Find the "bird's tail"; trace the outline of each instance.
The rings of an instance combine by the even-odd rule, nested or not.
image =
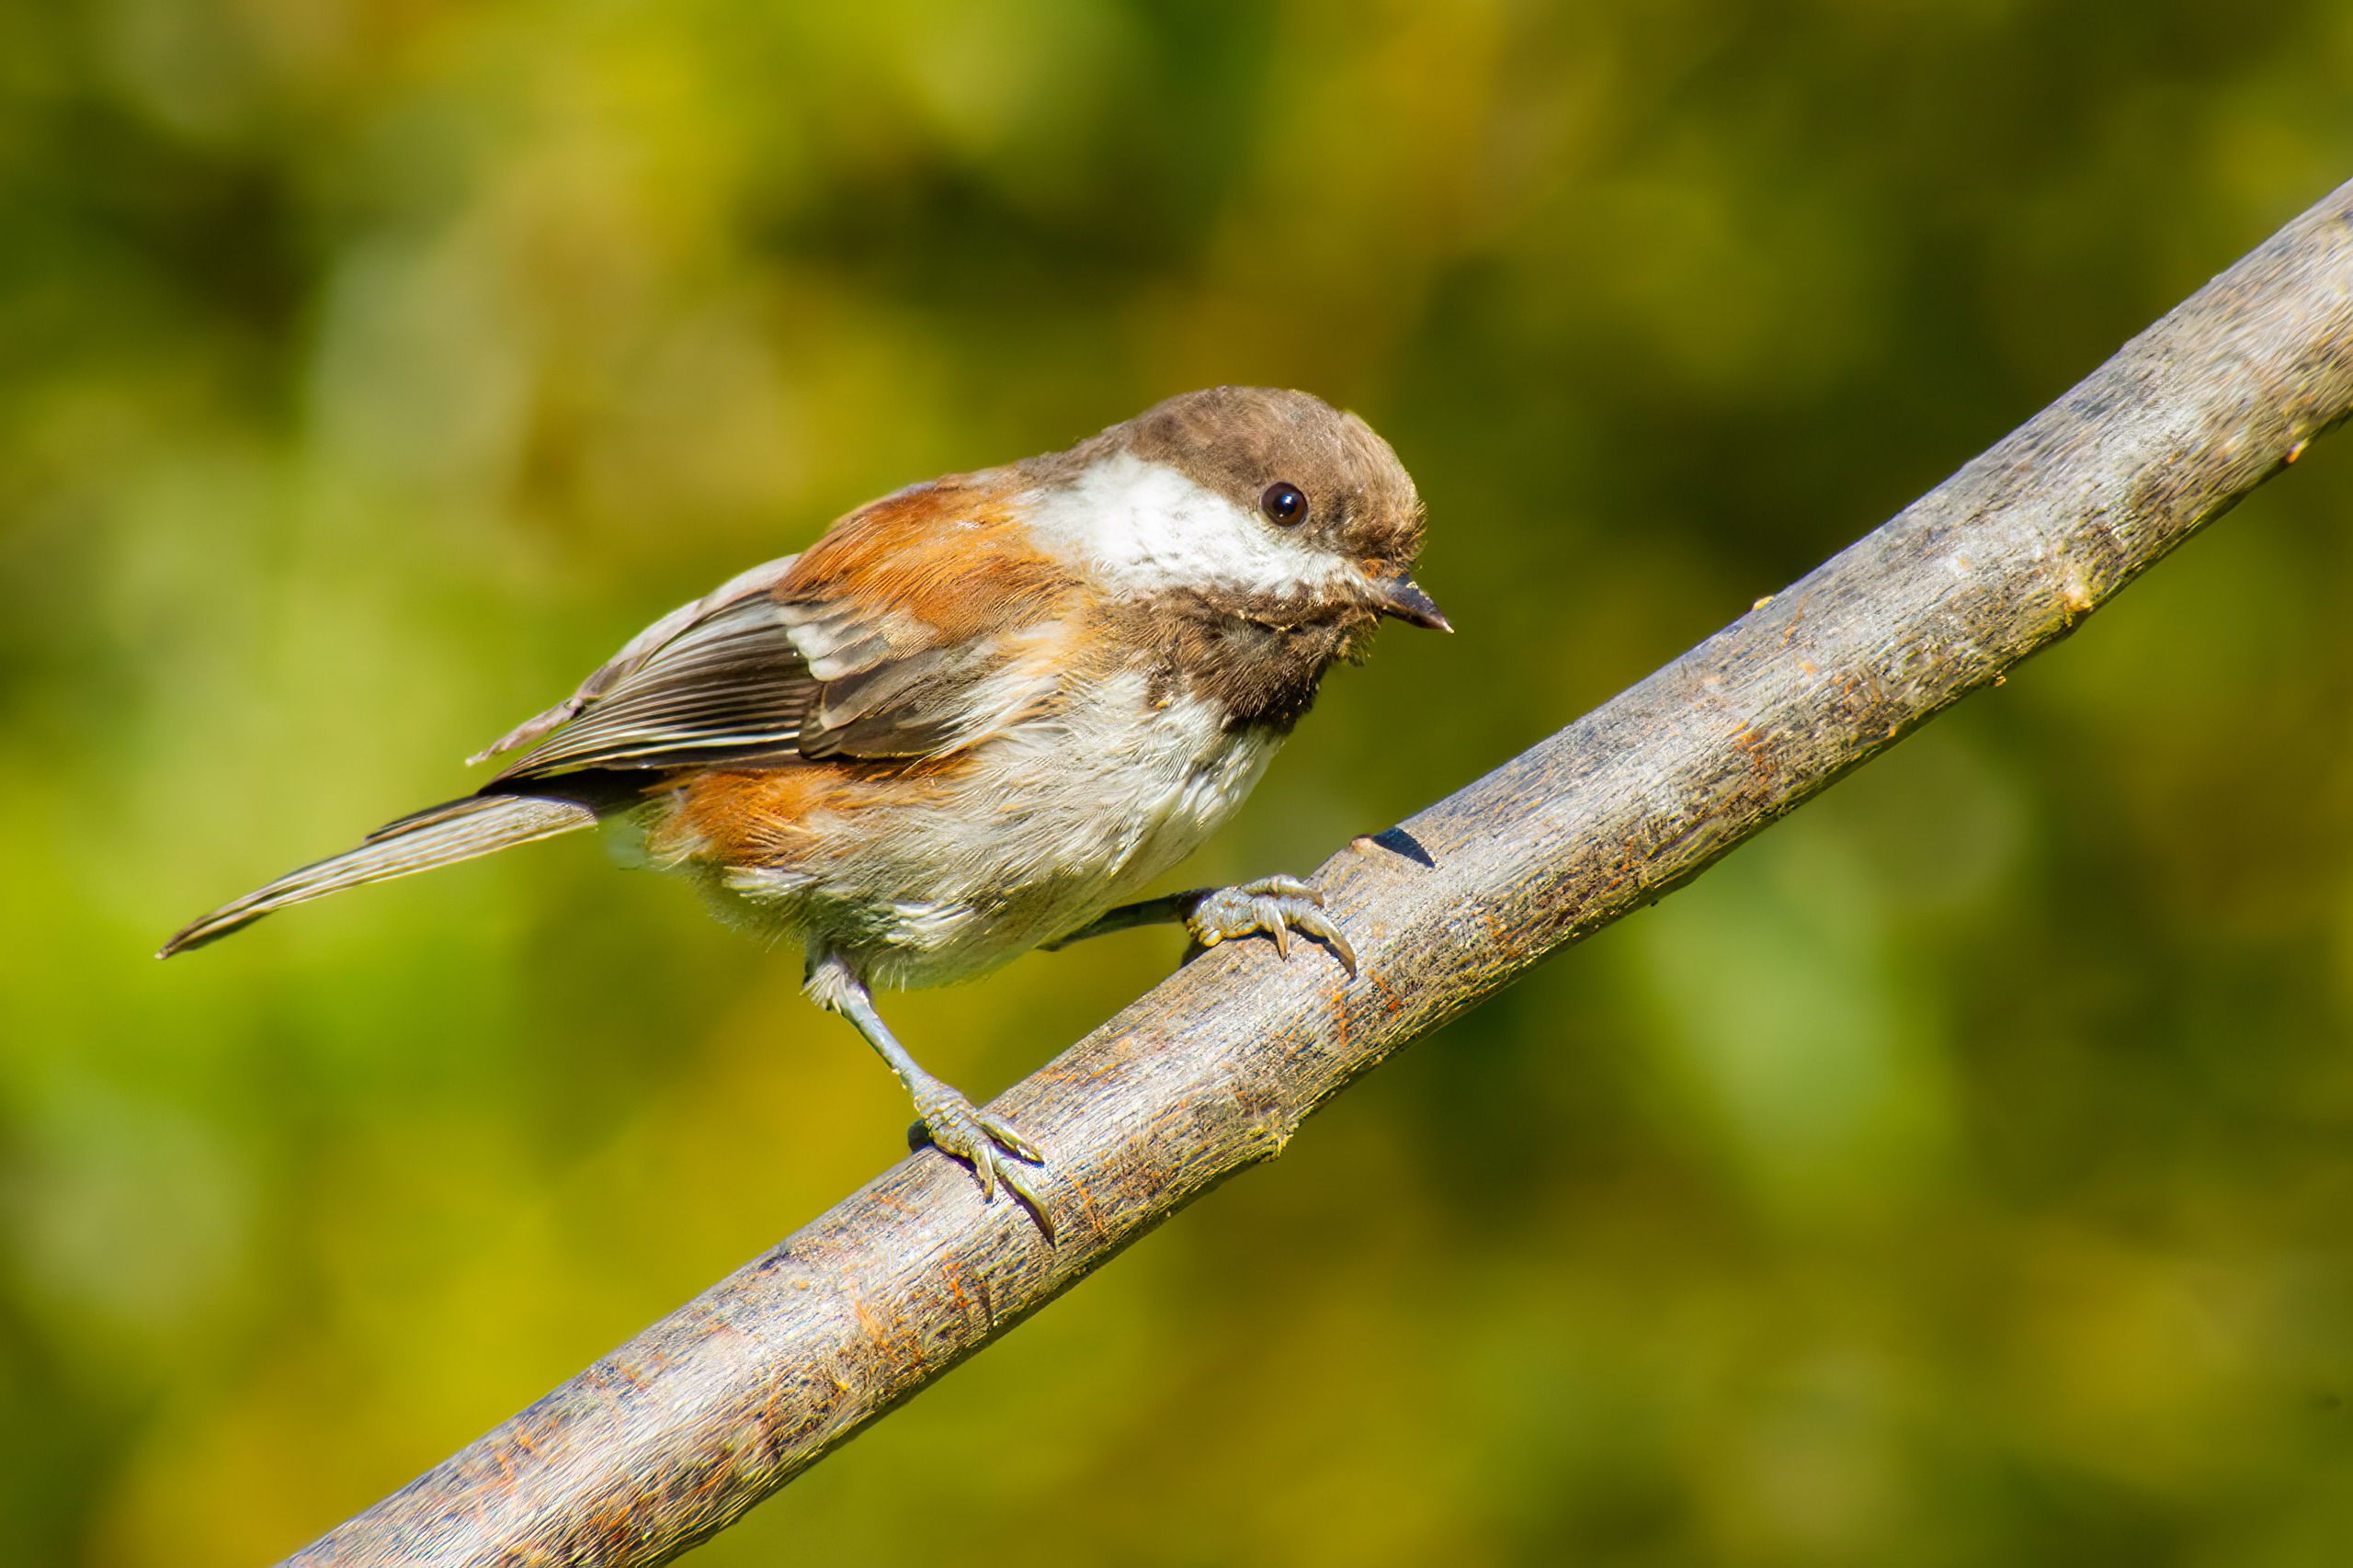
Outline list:
[[[273,911],[349,887],[404,876],[596,824],[596,812],[576,802],[528,796],[472,795],[399,819],[370,834],[358,847],[296,870],[198,919],[168,939],[157,954],[161,959],[207,943],[244,927]]]

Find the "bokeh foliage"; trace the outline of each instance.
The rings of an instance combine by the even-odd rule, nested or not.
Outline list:
[[[2353,168],[2353,11],[2291,0],[1797,0],[953,2],[0,0],[0,801],[11,841],[0,922],[0,1561],[224,1566],[274,1559],[400,1483],[824,1207],[895,1153],[905,1105],[849,1031],[796,999],[797,963],[705,920],[687,892],[564,841],[303,910],[169,967],[145,956],[184,917],[463,783],[455,760],[550,699],[650,617],[899,483],[1060,446],[1170,392],[1219,381],[1302,385],[1366,413],[1420,477],[1433,519],[1423,576],[1461,633],[1396,633],[1334,687],[1251,807],[1186,880],[1305,868],[1536,740],[1779,586],[1993,440]],[[2353,778],[2348,457],[2338,436],[2086,628],[1659,906],[1574,950],[1338,1101],[1273,1165],[1230,1186],[706,1548],[702,1563],[2335,1563],[2353,1536]],[[979,1092],[1007,1083],[1153,982],[1175,943],[1145,934],[1026,960],[975,988],[885,1003],[927,1062]]]

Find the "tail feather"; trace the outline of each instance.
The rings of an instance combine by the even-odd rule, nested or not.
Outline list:
[[[468,796],[405,817],[374,832],[358,847],[296,870],[198,919],[168,939],[157,954],[159,959],[199,947],[245,926],[274,911],[349,887],[404,876],[596,824],[596,812],[576,802],[526,796]]]

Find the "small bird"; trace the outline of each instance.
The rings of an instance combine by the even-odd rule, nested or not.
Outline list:
[[[1324,943],[1353,975],[1356,956],[1309,884],[1281,877],[1111,907],[1185,858],[1242,802],[1335,664],[1359,655],[1380,617],[1452,630],[1410,574],[1425,527],[1415,486],[1388,445],[1361,420],[1297,391],[1219,386],[1174,397],[1064,451],[907,487],[848,513],[805,551],[756,567],[648,626],[569,696],[469,761],[521,754],[476,792],[389,823],[352,850],[296,870],[198,919],[165,942],[159,958],[201,946],[290,904],[619,818],[652,863],[693,877],[725,918],[806,948],[806,994],[851,1021],[903,1081],[932,1144],[971,1165],[987,1201],[1001,1178],[1052,1232],[1029,1170],[1044,1157],[1020,1131],[922,1069],[877,1015],[870,989],[926,987],[974,977],[1029,949],[1140,925],[1180,922],[1201,946],[1263,932],[1287,958],[1290,929]]]

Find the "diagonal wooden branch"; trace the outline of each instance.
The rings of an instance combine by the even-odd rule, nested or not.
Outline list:
[[[1057,1245],[1008,1200],[983,1205],[969,1175],[931,1151],[915,1156],[484,1437],[296,1556],[300,1564],[654,1563],[703,1539],[1228,1175],[1278,1153],[1313,1108],[1408,1040],[1471,1006],[1544,956],[1671,890],[1922,722],[2066,633],[2131,578],[2285,465],[2353,403],[2353,183],[2348,183],[2139,336],[2057,403],[1872,534],[1669,665],[1462,791],[1326,863],[1319,881],[1364,959],[1358,980],[1307,954],[1282,964],[1263,941],[1227,945],[1188,966],[997,1102],[1050,1152]]]

